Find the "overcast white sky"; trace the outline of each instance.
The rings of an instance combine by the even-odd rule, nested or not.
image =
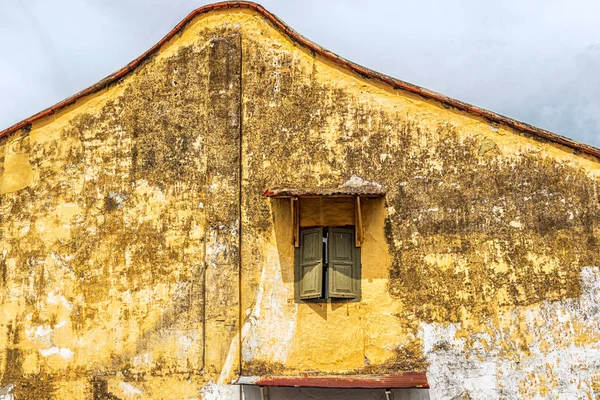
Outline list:
[[[457,1],[427,0],[412,1],[397,0],[265,0],[260,3],[309,39],[346,58],[380,72],[600,147],[600,0],[461,0]],[[0,130],[5,128],[89,86],[128,63],[153,45],[192,10],[210,2],[185,0],[0,0]]]

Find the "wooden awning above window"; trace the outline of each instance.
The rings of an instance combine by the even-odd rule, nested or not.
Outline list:
[[[334,188],[280,188],[268,189],[263,193],[263,197],[272,198],[290,199],[290,208],[292,219],[293,243],[296,248],[299,247],[300,215],[299,199],[303,198],[328,197],[326,198],[337,197],[354,198],[355,206],[355,246],[361,247],[363,239],[363,229],[361,207],[361,198],[377,198],[385,196],[385,190],[382,185],[372,182],[364,180],[356,176],[353,176],[341,186]]]

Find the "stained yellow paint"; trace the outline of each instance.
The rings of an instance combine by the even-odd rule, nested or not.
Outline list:
[[[17,399],[39,398],[39,391],[51,392],[52,398],[83,398],[92,392],[91,377],[103,379],[116,396],[153,399],[192,398],[209,382],[230,383],[241,374],[362,374],[424,371],[428,362],[424,329],[455,329],[453,339],[470,346],[465,358],[483,361],[492,348],[510,362],[571,346],[560,340],[568,321],[570,336],[578,347],[595,346],[600,338],[587,324],[544,313],[540,305],[561,307],[584,292],[577,279],[581,268],[594,264],[596,228],[570,224],[597,216],[595,186],[600,169],[597,160],[490,123],[482,119],[353,74],[299,46],[253,11],[234,9],[204,14],[190,23],[147,62],[119,82],[33,124],[30,132],[18,132],[0,143],[0,207],[0,265],[2,272],[0,339],[2,384],[17,382]],[[264,199],[260,193],[275,186],[337,187],[354,175],[384,185],[386,198],[362,200],[363,231],[361,301],[345,303],[295,303],[292,235],[288,200]],[[517,203],[506,194],[492,198],[485,219],[470,221],[485,204],[472,204],[469,215],[457,211],[471,200],[458,197],[474,182],[483,185],[494,179],[487,171],[497,165],[505,169],[517,164],[530,189],[539,173],[562,173],[574,190],[556,189],[547,206],[569,207],[564,227],[543,231],[546,208],[527,209],[531,197]],[[301,226],[338,226],[354,224],[354,202],[342,199],[301,199]],[[550,395],[562,378],[540,370],[525,377],[535,382],[535,390],[519,380],[519,391],[525,397]],[[448,184],[456,198],[437,198],[434,186],[420,183],[441,176],[438,186]],[[518,274],[525,268],[548,289],[535,298],[530,280]],[[561,249],[537,248],[550,237]],[[231,65],[241,59],[241,84]],[[507,243],[524,244],[528,251],[509,249]],[[587,247],[574,255],[567,251],[585,243]],[[502,226],[492,234],[478,226]],[[452,229],[459,219],[470,229]],[[556,328],[546,332],[548,318]],[[420,206],[417,215],[405,211]]]
[[[29,153],[25,142],[29,141],[21,137],[17,136],[6,143],[4,147],[4,163],[0,180],[0,194],[8,193],[20,190],[28,186],[33,181],[33,171],[29,159]]]

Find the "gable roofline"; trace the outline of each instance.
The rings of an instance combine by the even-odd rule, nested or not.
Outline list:
[[[427,99],[435,100],[445,105],[509,127],[519,131],[527,133],[596,157],[600,157],[600,149],[555,133],[496,113],[418,86],[377,72],[350,61],[324,48],[301,35],[291,28],[278,17],[256,3],[248,1],[224,1],[203,6],[196,9],[189,14],[157,43],[144,53],[124,67],[93,85],[26,119],[19,122],[0,132],[0,139],[28,126],[37,121],[75,103],[86,96],[97,92],[120,80],[153,55],[168,41],[181,31],[187,24],[199,15],[215,10],[246,8],[255,10],[287,35],[290,39],[338,65],[354,72],[367,79],[373,79],[386,84],[397,90],[402,90],[413,93]]]

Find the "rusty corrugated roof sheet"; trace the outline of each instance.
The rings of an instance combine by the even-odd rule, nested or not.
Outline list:
[[[398,374],[366,375],[342,375],[320,376],[300,376],[296,377],[288,376],[274,376],[270,377],[254,376],[243,376],[238,379],[237,384],[246,385],[269,386],[298,387],[337,388],[379,388],[383,389],[406,388],[421,388],[425,389],[429,387],[425,373],[402,373]]]
[[[215,10],[246,8],[255,10],[279,29],[292,40],[321,56],[368,79],[373,79],[391,86],[392,88],[406,91],[419,95],[424,98],[438,101],[445,105],[482,117],[492,122],[497,122],[522,132],[528,133],[600,158],[600,149],[571,139],[563,136],[469,104],[421,87],[385,75],[356,64],[329,51],[309,40],[295,31],[276,16],[268,11],[260,5],[247,1],[226,1],[200,7],[192,12],[176,26],[162,39],[143,54],[121,69],[92,86],[0,132],[0,138],[27,127],[37,120],[49,116],[66,107],[76,103],[79,99],[96,92],[118,81],[125,76],[158,51],[160,47],[181,31],[185,25],[199,15]]]
[[[329,197],[352,197],[356,196],[365,197],[381,197],[385,195],[385,191],[382,189],[358,187],[340,187],[338,188],[326,188],[304,189],[293,188],[272,189],[268,189],[263,193],[263,197],[281,198],[298,197],[318,197],[322,196]]]
[[[384,196],[386,192],[383,186],[377,183],[364,180],[358,176],[353,176],[340,186],[333,188],[280,188],[268,189],[263,193],[263,197],[283,198],[296,197],[317,197],[322,196],[337,197],[352,197],[356,196],[365,197],[380,197]]]

